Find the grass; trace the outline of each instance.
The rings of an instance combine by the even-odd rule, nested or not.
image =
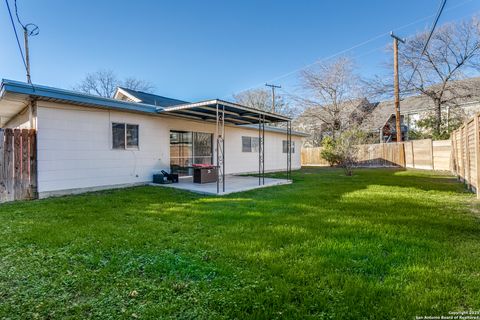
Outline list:
[[[74,319],[78,318],[125,319],[139,318],[222,319],[410,319],[424,315],[447,315],[451,311],[480,310],[480,228],[477,204],[473,196],[451,177],[430,172],[381,169],[357,170],[353,177],[345,177],[338,169],[312,168],[294,172],[294,184],[217,197],[204,196],[166,188],[140,187],[28,202],[0,205],[0,318]]]

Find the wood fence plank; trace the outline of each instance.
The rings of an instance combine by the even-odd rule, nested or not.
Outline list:
[[[435,170],[434,161],[434,155],[433,140],[430,139],[430,147],[431,163],[431,169],[434,170]]]
[[[461,148],[461,173],[462,181],[465,182],[465,152],[464,133],[464,126],[462,126],[461,129],[460,134],[461,138],[460,142]]]
[[[14,200],[14,163],[13,140],[13,129],[5,129],[4,135],[5,137],[4,165],[4,171],[6,194],[5,201],[10,201]]]
[[[415,168],[415,157],[414,150],[413,141],[410,141],[411,148],[412,160],[412,167]]]
[[[37,139],[36,131],[33,129],[29,129],[29,157],[30,157],[29,161],[30,167],[29,171],[30,175],[30,185],[29,190],[30,194],[30,198],[34,199],[38,197],[37,186],[37,146],[36,141],[37,143],[36,137]]]
[[[22,155],[21,150],[21,133],[20,129],[14,129],[14,199],[19,201],[22,197],[21,180],[21,167],[22,163],[21,158]]]
[[[469,187],[469,180],[468,178],[470,169],[469,162],[469,145],[468,130],[468,126],[466,126],[464,130],[464,139],[465,165],[465,173],[464,177],[467,184],[468,189]]]
[[[29,134],[29,130],[24,128],[21,132],[21,199],[29,199],[29,193],[30,195],[29,189],[30,181],[29,183],[30,178],[29,173],[30,166],[29,165],[29,140],[28,142]]]
[[[475,182],[477,199],[479,199],[480,197],[480,132],[479,117],[477,113],[474,118],[475,140],[475,149],[474,162],[476,175],[475,176]]]

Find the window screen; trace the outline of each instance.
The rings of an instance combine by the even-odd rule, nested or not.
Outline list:
[[[251,137],[248,137],[242,136],[242,152],[251,152],[252,146]]]
[[[258,137],[247,137],[243,136],[242,139],[242,152],[259,152],[259,148],[260,140]]]
[[[139,126],[137,125],[127,124],[126,127],[126,136],[127,148],[138,148],[139,140]]]
[[[112,148],[115,149],[125,149],[125,124],[121,123],[112,123]]]
[[[251,152],[259,152],[259,138],[257,137],[252,137],[251,140]]]
[[[288,153],[288,141],[284,140],[281,142],[283,142],[282,147],[283,147],[282,150],[283,148],[283,153]],[[295,153],[295,142],[293,141],[291,141],[291,153]]]

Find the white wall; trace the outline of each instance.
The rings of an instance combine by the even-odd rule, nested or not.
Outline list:
[[[5,128],[20,129],[30,129],[31,127],[29,109],[25,108],[6,123]]]
[[[56,191],[150,182],[154,173],[164,169],[168,171],[170,166],[169,151],[169,130],[179,130],[215,133],[215,125],[210,123],[113,111],[46,102],[39,102],[37,111],[38,123],[38,187],[40,194]],[[233,127],[226,127],[225,139],[226,173],[254,172],[258,170],[258,153],[243,153],[241,136],[258,136],[257,130]],[[111,148],[111,122],[125,122],[139,125],[139,150],[115,150]],[[286,139],[285,134],[265,132],[265,170],[286,170],[286,154],[282,153],[282,140]],[[301,137],[293,136],[296,151],[292,156],[292,169],[300,168]]]

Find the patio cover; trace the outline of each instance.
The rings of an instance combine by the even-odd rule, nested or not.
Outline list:
[[[259,146],[258,155],[259,159],[258,164],[258,185],[265,185],[265,123],[271,123],[286,122],[287,160],[286,166],[287,180],[290,181],[291,171],[291,147],[292,143],[291,136],[292,131],[291,122],[291,118],[278,114],[248,107],[238,104],[217,99],[200,102],[190,103],[157,109],[158,114],[169,114],[173,116],[206,121],[215,122],[216,126],[216,152],[217,182],[217,193],[225,193],[225,124],[242,125],[247,125],[258,124],[258,136]]]
[[[291,118],[282,115],[248,107],[223,100],[215,99],[216,100],[211,100],[193,103],[190,103],[163,108],[159,108],[157,112],[183,117],[207,121],[216,121],[217,117],[217,108],[220,113],[224,113],[224,119],[225,123],[235,124],[235,125],[256,124],[260,123],[260,119],[266,123],[286,122],[291,121]]]

